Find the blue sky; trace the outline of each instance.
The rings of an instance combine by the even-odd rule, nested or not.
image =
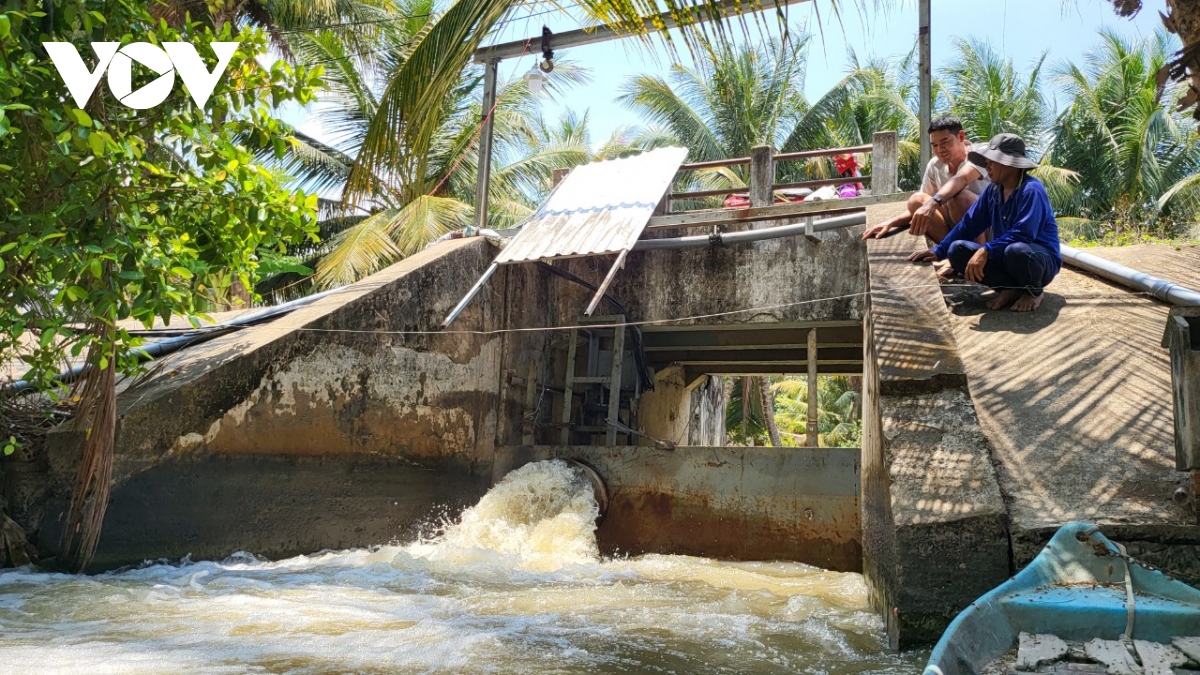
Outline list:
[[[1148,37],[1162,26],[1157,12],[1165,10],[1165,0],[1147,0],[1140,14],[1131,20],[1118,18],[1105,0],[993,0],[989,2],[932,0],[932,51],[935,72],[952,57],[954,38],[985,38],[1024,71],[1046,51],[1048,66],[1069,58],[1079,63],[1098,42],[1098,31],[1106,27],[1129,37]],[[804,93],[809,100],[815,100],[847,74],[847,49],[852,49],[863,59],[871,56],[900,57],[912,49],[917,33],[917,2],[909,0],[885,11],[869,6],[865,10],[852,7],[851,0],[842,0],[843,12],[840,23],[834,17],[830,0],[818,0],[789,7],[791,26],[805,28],[813,34]],[[556,54],[592,70],[592,84],[571,90],[562,102],[546,99],[543,110],[550,119],[560,115],[568,106],[580,112],[589,110],[594,143],[602,142],[618,126],[639,124],[637,116],[614,101],[624,80],[639,73],[664,73],[670,63],[663,50],[648,50],[631,39],[558,50]],[[511,21],[494,41],[501,42],[539,35],[544,21],[557,33],[579,27],[570,17],[545,13]],[[500,78],[511,77],[528,70],[541,57],[529,56],[502,62]],[[297,111],[286,115],[289,121],[303,124],[304,113]],[[816,11],[820,12],[824,30],[818,30]],[[1046,92],[1053,95],[1052,84]]]

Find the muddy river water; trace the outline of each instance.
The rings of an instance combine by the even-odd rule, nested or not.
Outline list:
[[[91,577],[48,574],[26,569],[0,572],[0,673],[174,674],[497,673],[919,673],[921,654],[893,654],[884,649],[881,621],[869,610],[863,578],[791,563],[724,562],[694,557],[649,555],[632,558],[600,558],[594,536],[595,503],[589,485],[564,463],[543,462],[515,471],[454,523],[428,538],[404,545],[324,553],[271,562],[240,552],[221,562],[157,564]]]

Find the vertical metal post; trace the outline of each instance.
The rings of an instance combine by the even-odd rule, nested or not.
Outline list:
[[[478,154],[477,185],[475,224],[480,230],[487,227],[487,219],[491,164],[493,149],[493,126],[494,120],[493,109],[496,99],[497,75],[499,59],[492,59],[485,63],[484,91],[482,106],[483,122],[479,141]]]
[[[817,328],[809,328],[807,339],[807,425],[806,446],[811,447],[818,447],[819,443],[818,432],[818,342]]]
[[[927,131],[931,121],[932,90],[931,77],[931,0],[919,0],[919,84],[920,106],[919,110],[920,126],[919,132],[920,142],[920,169],[923,171],[931,156],[930,140]]]

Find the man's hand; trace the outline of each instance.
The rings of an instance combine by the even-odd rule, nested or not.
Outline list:
[[[911,262],[933,262],[937,260],[937,256],[932,249],[927,249],[925,250],[916,252],[908,256],[907,260]]]
[[[862,234],[861,239],[863,242],[873,238],[875,239],[879,239],[883,238],[892,231],[893,227],[887,223],[883,223],[869,228]]]
[[[965,278],[969,281],[979,283],[983,281],[984,271],[988,258],[988,252],[986,248],[979,248],[967,263],[964,273]]]
[[[924,236],[928,230],[930,220],[938,205],[932,198],[928,200],[913,213],[911,220],[910,233],[917,236]]]

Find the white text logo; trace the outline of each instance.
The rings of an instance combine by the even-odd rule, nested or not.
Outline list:
[[[193,45],[183,42],[164,42],[161,47],[145,42],[132,43],[121,47],[119,42],[102,42],[90,43],[96,56],[96,68],[90,72],[73,44],[64,42],[45,42],[44,46],[79,108],[84,108],[106,70],[110,90],[125,106],[136,109],[147,109],[158,105],[169,96],[174,86],[174,75],[178,72],[197,106],[204,107],[240,42],[212,42],[211,46],[218,59],[216,67],[210,73]],[[159,75],[155,80],[132,92],[132,61],[136,61]]]

